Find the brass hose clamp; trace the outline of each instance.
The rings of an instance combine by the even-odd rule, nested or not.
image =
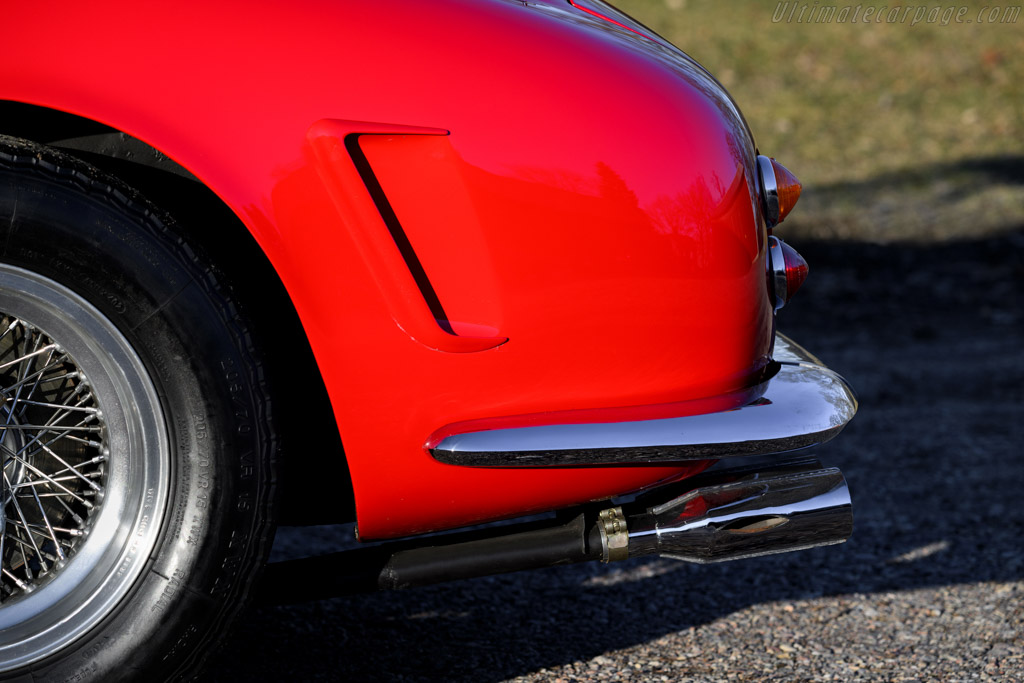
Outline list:
[[[629,541],[626,520],[621,507],[604,509],[599,513],[598,522],[602,546],[602,562],[607,563],[627,559],[629,555],[628,545]]]

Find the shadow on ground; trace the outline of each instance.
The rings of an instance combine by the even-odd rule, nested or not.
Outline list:
[[[454,680],[497,681],[595,656],[718,620],[753,604],[855,594],[883,594],[923,587],[1024,579],[1024,507],[1018,501],[1024,486],[1024,413],[1024,229],[990,239],[925,247],[825,243],[796,244],[813,268],[805,288],[780,315],[780,327],[850,379],[860,394],[861,412],[845,433],[819,453],[824,461],[844,469],[855,501],[856,533],[847,545],[714,566],[695,566],[655,559],[606,566],[586,565],[482,579],[400,593],[370,595],[252,611],[213,664],[206,680]],[[338,531],[318,529],[307,532],[287,530],[291,544],[308,532],[311,553],[329,549]]]
[[[857,182],[845,181],[827,185],[805,186],[798,210],[787,221],[784,232],[802,237],[826,239],[929,242],[990,237],[1003,233],[1007,226],[1024,224],[1024,157],[1007,155],[974,158],[936,164],[928,164],[879,175]]]

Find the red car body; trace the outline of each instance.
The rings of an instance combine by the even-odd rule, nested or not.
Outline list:
[[[427,441],[453,423],[494,418],[517,422],[572,420],[574,410],[589,410],[601,422],[633,415],[678,416],[744,405],[770,350],[773,311],[765,292],[765,228],[757,211],[753,142],[738,112],[711,76],[677,50],[562,2],[396,2],[184,3],[157,7],[125,2],[53,4],[43,46],[33,31],[14,36],[0,73],[0,98],[69,112],[124,131],[169,156],[214,191],[246,225],[276,269],[299,313],[327,387],[352,475],[361,538],[384,538],[459,526],[626,493],[691,474],[699,465],[581,470],[482,470],[441,465],[426,453]],[[430,314],[420,288],[394,253],[375,256],[352,235],[371,230],[370,242],[391,238],[382,220],[360,221],[374,207],[364,190],[349,203],[332,201],[333,184],[353,172],[350,161],[333,157],[333,146],[350,133],[372,133],[359,140],[455,333],[413,327]],[[8,8],[9,25],[31,25],[41,8],[24,2]],[[471,349],[458,345],[466,337],[508,338]]]
[[[443,530],[603,500],[690,477],[712,465],[713,458],[481,468],[451,464],[434,452],[449,436],[541,426],[618,424],[734,411],[761,398],[773,366],[774,304],[766,276],[770,229],[765,219],[757,149],[740,112],[714,78],[677,48],[597,0],[439,0],[137,3],[117,0],[89,3],[48,0],[6,6],[5,47],[0,64],[0,101],[79,117],[139,140],[214,193],[245,227],[276,273],[302,325],[330,400],[352,482],[360,539],[386,539]]]

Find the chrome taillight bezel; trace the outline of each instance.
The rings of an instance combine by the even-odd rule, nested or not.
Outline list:
[[[774,310],[777,311],[783,307],[788,300],[788,286],[785,256],[782,247],[782,240],[774,236],[769,236],[766,263],[766,273],[769,291],[769,296],[773,304]]]
[[[801,287],[806,279],[809,269],[807,262],[797,251],[780,239],[774,236],[769,236],[766,260],[766,274],[768,282],[769,296],[776,311],[782,308],[794,295]]]
[[[780,207],[777,181],[774,167],[770,158],[763,155],[757,155],[758,178],[760,187],[760,196],[761,206],[767,228],[772,230],[780,221]]]

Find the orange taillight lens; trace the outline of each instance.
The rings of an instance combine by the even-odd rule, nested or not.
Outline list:
[[[765,220],[770,229],[782,221],[789,213],[795,205],[800,195],[802,186],[798,179],[787,169],[774,159],[763,156],[759,156],[757,160],[760,177],[760,190]]]
[[[802,185],[796,177],[789,170],[772,158],[770,161],[774,171],[776,187],[778,198],[778,217],[777,222],[782,222],[795,205],[801,194]]]

